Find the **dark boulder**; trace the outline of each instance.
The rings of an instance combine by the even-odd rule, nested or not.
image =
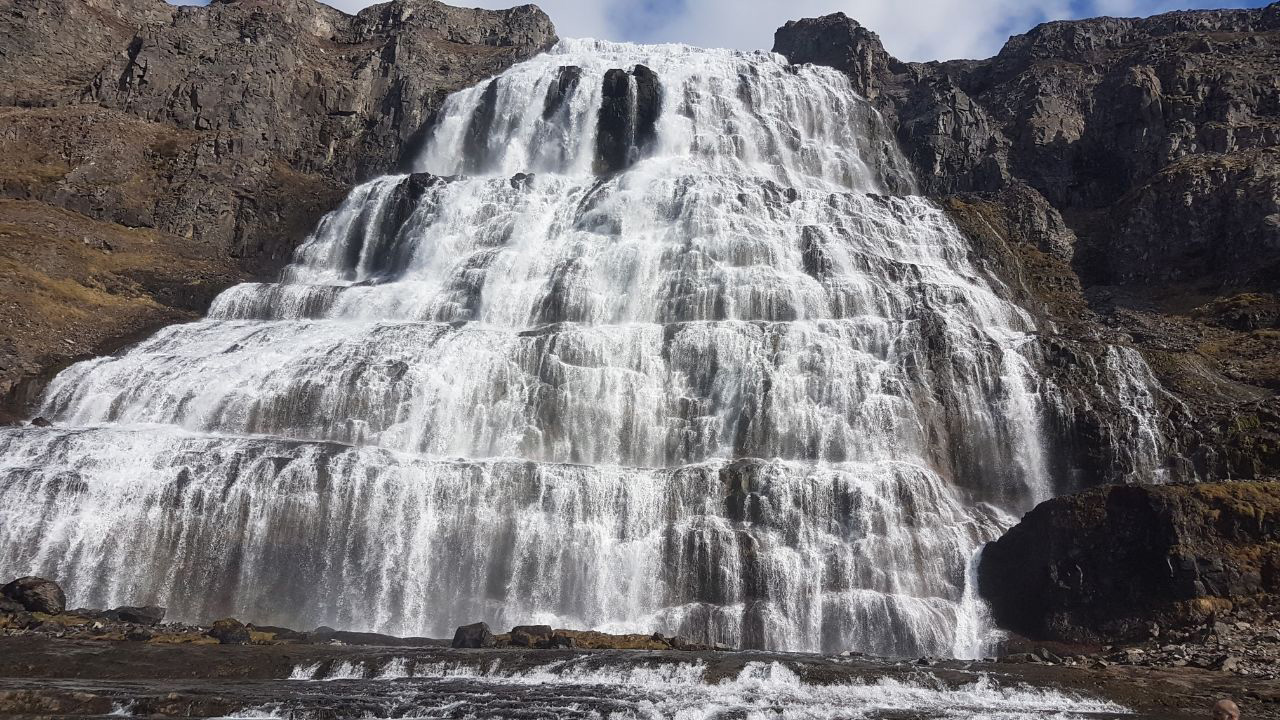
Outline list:
[[[110,614],[120,621],[124,622],[150,626],[160,624],[166,615],[166,608],[158,606],[144,606],[140,607],[128,606],[123,606],[111,610]]]
[[[13,581],[0,588],[0,595],[18,603],[28,611],[56,615],[62,613],[67,605],[65,595],[58,584],[50,580],[33,576],[26,576]]]
[[[496,646],[497,642],[495,637],[486,623],[481,622],[458,627],[452,642],[452,648],[491,648]]]
[[[210,628],[206,631],[206,635],[217,639],[221,644],[236,645],[248,644],[251,640],[250,631],[244,624],[233,618],[226,618],[215,621]]]
[[[510,641],[512,645],[531,648],[546,648],[552,646],[553,630],[550,625],[536,625],[532,626],[515,626],[510,633]]]
[[[52,426],[52,422],[43,417],[36,417],[31,420],[30,424],[35,427],[46,428]]]
[[[998,540],[985,546],[979,570],[979,588],[1001,626],[1031,638],[1072,642],[1121,641],[1147,638],[1151,622],[1168,629],[1198,626],[1214,614],[1232,609],[1237,604],[1273,604],[1280,599],[1280,485],[1257,482],[1138,486],[1107,486],[1041,503]]]

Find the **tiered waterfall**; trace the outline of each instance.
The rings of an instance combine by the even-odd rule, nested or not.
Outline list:
[[[51,382],[40,410],[55,427],[0,430],[0,570],[59,578],[76,606],[157,603],[192,621],[233,614],[247,621],[447,637],[457,625],[474,621],[673,634],[742,646],[815,651],[854,650],[897,655],[978,653],[985,625],[969,579],[976,550],[1049,492],[1042,434],[1055,391],[1036,377],[1034,323],[981,268],[940,208],[911,195],[912,178],[876,114],[835,70],[790,66],[771,54],[565,41],[552,51],[449,99],[411,173],[361,184],[321,223],[279,283],[239,285],[220,295],[203,321],[166,328],[126,352],[74,365]]]

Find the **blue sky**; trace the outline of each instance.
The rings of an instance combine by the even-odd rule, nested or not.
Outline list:
[[[538,0],[537,4],[550,14],[562,36],[646,42],[683,42],[697,45],[746,49],[768,49],[772,44],[773,31],[787,20],[842,11],[881,35],[888,50],[901,59],[920,60],[991,57],[1009,37],[1047,20],[1107,15],[1118,16],[1148,15],[1171,10],[1210,7],[1257,7],[1265,5],[1267,0],[1226,0],[1203,2],[1180,0]],[[528,0],[453,0],[451,4],[497,8],[508,7]],[[372,4],[374,0],[324,0],[350,13]]]

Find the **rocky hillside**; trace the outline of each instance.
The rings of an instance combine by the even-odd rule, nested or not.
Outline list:
[[[1139,350],[1169,394],[1156,398],[1171,447],[1162,449],[1171,478],[1274,478],[1280,475],[1280,127],[1280,2],[1257,10],[1175,12],[1146,19],[1099,19],[1045,24],[1012,39],[996,57],[979,61],[903,63],[889,55],[875,34],[842,14],[788,23],[776,33],[774,49],[796,62],[820,63],[841,69],[889,121],[928,193],[941,201],[973,239],[976,253],[1043,317],[1046,376],[1075,395],[1062,418],[1059,471],[1083,474],[1082,484],[1124,478],[1141,448],[1124,416],[1133,398],[1104,394],[1093,381],[1100,367],[1123,360],[1108,345]]]
[[[554,44],[557,36],[548,17],[532,5],[496,12],[451,7],[432,0],[394,0],[350,16],[312,0],[215,0],[206,7],[178,7],[159,0],[12,0],[0,12],[0,227],[0,416],[19,414],[42,380],[69,362],[113,349],[165,323],[196,317],[219,290],[240,279],[273,275],[323,212],[333,208],[354,182],[394,169],[448,93],[481,80]]]

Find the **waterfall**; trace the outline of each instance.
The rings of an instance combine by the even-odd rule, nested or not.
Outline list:
[[[767,649],[945,655],[978,653],[985,620],[970,579],[975,551],[1051,490],[1042,450],[1047,389],[1035,373],[1035,324],[974,261],[964,239],[939,208],[912,194],[912,178],[875,112],[839,73],[760,53],[565,41],[555,48],[447,101],[411,174],[378,178],[359,187],[314,230],[279,283],[239,285],[221,294],[204,320],[166,328],[122,354],[78,363],[52,380],[40,411],[55,427],[0,430],[0,569],[57,576],[75,605],[159,604],[186,620],[234,614],[250,621],[447,637],[456,625],[477,621],[667,634]]]

